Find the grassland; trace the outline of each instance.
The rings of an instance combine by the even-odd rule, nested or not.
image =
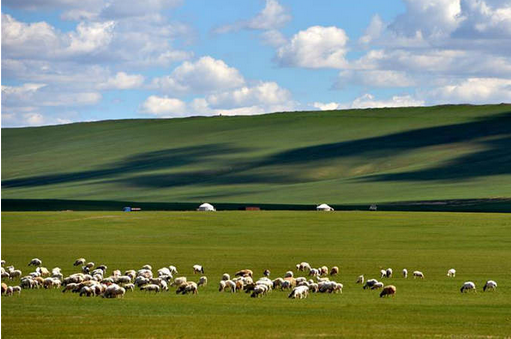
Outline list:
[[[239,203],[311,204],[326,202],[333,204],[364,204],[402,201],[464,199],[511,198],[511,105],[465,106],[432,107],[284,113],[245,117],[221,117],[176,119],[107,121],[35,128],[2,129],[2,199],[56,199],[161,202],[195,202],[204,201]]]
[[[64,294],[57,290],[24,290],[20,297],[2,298],[2,337],[79,338],[104,337],[112,338],[207,337],[296,337],[451,338],[510,337],[511,330],[511,214],[367,212],[263,212],[143,212],[139,213],[87,212],[2,213],[2,259],[28,273],[27,263],[33,257],[40,257],[46,267],[60,266],[66,274],[73,273],[73,259],[83,256],[90,260],[123,270],[149,263],[155,268],[175,264],[183,275],[191,276],[191,266],[197,262],[204,265],[210,284],[196,296],[178,296],[173,293],[151,295],[138,291],[128,293],[124,299],[80,298],[75,294]],[[220,293],[216,290],[221,274],[249,267],[259,274],[268,267],[276,278],[302,260],[318,265],[339,265],[341,273],[337,280],[345,285],[342,295],[311,295],[307,300],[290,300],[285,293],[275,291],[262,299],[251,299],[245,294]],[[384,281],[396,285],[398,290],[395,298],[380,299],[376,291],[365,291],[353,282],[360,273],[367,278],[378,277],[379,270],[388,266],[399,272],[404,267],[424,271],[424,281],[394,277]],[[464,281],[473,280],[480,290],[486,279],[494,279],[500,285],[495,293],[460,294],[459,289]],[[446,278],[446,271],[453,266],[458,272],[455,279]]]

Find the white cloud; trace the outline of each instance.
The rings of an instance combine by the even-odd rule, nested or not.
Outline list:
[[[511,37],[511,2],[507,1],[495,1],[473,0],[463,0],[461,4],[460,24],[457,30],[454,34],[457,36],[472,38],[474,37],[495,39],[497,37]]]
[[[243,77],[236,68],[230,67],[222,60],[215,59],[209,56],[205,56],[194,62],[185,62],[179,66],[168,76],[154,79],[152,84],[164,92],[178,92],[185,93],[189,92],[198,93],[205,93],[224,90],[239,87],[244,85],[245,81]]]
[[[291,20],[291,16],[285,8],[279,4],[279,2],[275,0],[266,0],[265,8],[252,19],[238,21],[233,24],[224,25],[214,29],[214,33],[220,34],[227,33],[244,29],[255,30],[275,30],[282,27]]]
[[[310,105],[321,110],[351,109],[379,108],[392,107],[407,107],[424,106],[426,101],[415,98],[410,95],[394,96],[388,99],[377,99],[371,94],[367,93],[350,102],[342,103],[331,102],[329,103],[316,102]]]
[[[347,66],[347,62],[344,57],[347,51],[346,46],[348,38],[344,30],[333,26],[329,27],[313,26],[304,31],[301,31],[294,35],[288,43],[277,50],[276,58],[281,66],[292,66],[308,68],[343,68]]]
[[[378,87],[382,88],[397,87],[410,87],[416,85],[415,81],[404,72],[387,70],[362,70],[358,71],[350,70],[340,71],[337,82],[334,86],[337,88],[343,88],[349,85],[358,85],[368,87]]]
[[[104,82],[99,84],[98,87],[100,89],[132,89],[141,87],[144,81],[144,76],[135,74],[131,75],[124,72],[118,72],[114,77],[110,77]]]
[[[114,21],[109,21],[105,22],[81,23],[77,26],[76,32],[69,33],[69,46],[66,47],[66,51],[72,55],[78,54],[97,53],[109,45],[113,37],[113,30],[115,25]]]
[[[319,109],[320,110],[325,111],[341,109],[342,107],[343,106],[339,103],[334,102],[326,103],[319,102],[315,102],[311,105],[314,107]]]
[[[187,109],[186,103],[178,99],[174,98],[170,98],[166,96],[162,97],[154,95],[152,95],[145,100],[141,107],[141,112],[149,114],[156,115],[162,117],[170,117],[181,116],[187,113]]]
[[[491,102],[495,103],[506,102],[511,102],[511,79],[493,78],[469,78],[433,89],[427,94],[430,101],[437,103],[487,103]]]
[[[27,95],[31,95],[33,93],[46,86],[46,84],[30,83],[26,83],[21,86],[6,86],[2,85],[2,94],[4,94],[8,96],[12,96],[17,97],[17,99]]]
[[[379,38],[384,30],[386,28],[385,27],[384,23],[379,15],[374,15],[369,25],[366,30],[364,35],[359,39],[359,42],[363,44],[368,44],[374,40]]]
[[[280,31],[276,30],[269,30],[262,33],[261,36],[262,41],[267,45],[274,47],[280,47],[286,44],[287,43],[287,39],[285,37]]]

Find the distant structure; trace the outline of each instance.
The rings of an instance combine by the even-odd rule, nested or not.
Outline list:
[[[204,203],[200,205],[197,210],[200,211],[216,211],[216,210],[213,205],[212,205],[208,203]]]
[[[377,211],[377,205],[373,204],[369,207],[370,212],[371,211]]]
[[[254,206],[246,206],[244,209],[244,210],[249,211],[259,211],[261,210],[260,207]]]
[[[321,204],[319,205],[318,205],[316,209],[318,210],[316,211],[334,211],[334,209],[328,205],[326,204]]]

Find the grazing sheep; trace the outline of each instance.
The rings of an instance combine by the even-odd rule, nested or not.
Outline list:
[[[271,270],[266,269],[263,273],[263,274],[265,277],[269,277],[271,272],[269,271]]]
[[[268,289],[269,288],[265,285],[257,285],[257,283],[254,287],[254,288],[251,295],[252,298],[257,298],[257,297],[265,295]]]
[[[95,288],[89,286],[86,286],[82,287],[79,293],[79,295],[80,297],[84,295],[87,297],[91,297],[96,295],[95,290]]]
[[[193,274],[201,273],[204,274],[204,270],[203,266],[199,265],[195,264],[197,265],[193,265]]]
[[[95,266],[95,263],[93,262],[89,262],[84,266],[86,267],[90,270],[91,269]]]
[[[28,265],[29,266],[39,266],[43,263],[42,262],[41,260],[37,258],[33,258]]]
[[[13,286],[12,289],[13,289],[13,293],[16,293],[17,292],[19,296],[21,293],[21,288],[22,290],[21,286]]]
[[[373,290],[380,289],[384,287],[384,284],[381,282],[376,282],[375,285],[374,283],[372,287],[371,285],[371,290]]]
[[[45,289],[52,288],[60,288],[61,286],[61,281],[57,279],[51,278],[45,278],[43,282],[43,286]]]
[[[131,290],[129,291],[134,291],[135,287],[136,286],[132,283],[128,283],[130,284],[126,284],[122,286],[127,290],[125,291]]]
[[[293,289],[289,295],[288,298],[295,299],[303,299],[308,297],[309,289],[309,287],[305,286],[298,286]]]
[[[5,265],[5,260],[1,260],[0,262],[2,267],[3,266]]]
[[[461,293],[464,293],[469,291],[472,290],[476,293],[477,293],[475,284],[474,283],[469,281],[470,282],[465,282],[462,286],[460,290]]]
[[[389,286],[385,286],[380,294],[380,298],[386,296],[394,296],[396,292],[396,287],[393,285],[387,285]]]
[[[21,277],[22,273],[22,271],[20,270],[12,270],[9,274],[9,279],[12,280],[16,278],[17,278]]]
[[[406,268],[402,270],[402,274],[404,278],[407,278],[408,274],[408,272]]]
[[[197,284],[198,288],[199,286],[203,286],[203,287],[207,285],[207,277],[205,276],[201,276]]]
[[[321,274],[320,270],[316,269],[312,269],[310,270],[309,271],[309,276],[314,276],[316,277],[321,275]]]
[[[6,292],[8,287],[7,284],[3,283],[1,283],[1,293],[2,295],[6,293],[4,292]]]
[[[222,276],[222,280],[226,281],[231,279],[229,274],[228,273],[224,273]]]
[[[393,270],[390,268],[389,267],[386,271],[386,276],[387,278],[391,278],[393,273]]]
[[[45,267],[37,267],[36,270],[37,274],[38,272],[40,276],[45,277],[50,276],[50,271]]]
[[[249,269],[243,269],[235,273],[235,276],[249,277],[253,277],[253,271]]]
[[[172,286],[179,286],[186,282],[187,282],[187,278],[185,277],[177,277],[177,279],[176,277],[171,285]]]
[[[294,273],[291,271],[287,271],[284,276],[286,278],[290,278],[294,277]]]
[[[176,291],[176,294],[180,294],[180,293],[184,295],[190,293],[194,294],[198,294],[198,287],[196,283],[191,281],[189,281],[180,285]]]
[[[311,283],[309,286],[309,290],[313,293],[317,293],[319,290],[319,285],[316,283]]]
[[[77,258],[73,264],[73,266],[77,266],[84,265],[86,261],[84,258],[78,258],[78,260]]]
[[[483,288],[483,292],[487,290],[487,289],[490,290],[495,290],[497,288],[497,284],[496,282],[492,280],[488,280],[484,286]]]
[[[173,274],[178,274],[178,271],[176,267],[172,265],[171,266],[170,264],[169,269],[172,275]]]
[[[333,266],[331,269],[330,274],[330,276],[334,276],[338,274],[339,274],[339,268],[337,266]]]
[[[328,274],[329,271],[327,266],[323,266],[318,269],[320,273],[321,276],[325,275],[329,275]]]
[[[364,275],[360,275],[357,279],[356,283],[359,284],[363,284],[364,282]]]
[[[160,286],[155,284],[147,284],[142,286],[141,285],[140,290],[143,291],[149,292],[154,291],[155,293],[159,293],[160,291]]]
[[[368,280],[367,280],[363,287],[363,289],[372,288],[372,286],[376,284],[377,283],[379,282],[375,279],[370,279]]]
[[[147,264],[143,266],[142,265],[142,269],[152,271],[152,266],[148,264]]]
[[[453,268],[452,268],[448,270],[447,275],[449,277],[455,277],[456,273],[456,270]]]
[[[418,277],[422,279],[424,279],[424,274],[420,271],[414,271],[413,274],[414,279]]]
[[[126,290],[116,284],[110,284],[105,290],[102,296],[104,298],[120,298],[124,297]]]
[[[296,265],[297,270],[300,271],[310,271],[311,267],[309,263],[305,262],[301,262],[301,263]]]
[[[277,278],[272,281],[273,285],[273,289],[276,289],[281,287],[284,282],[284,279],[283,279],[279,277],[280,278]]]
[[[100,269],[101,270],[105,273],[107,269],[107,266],[105,265],[100,265],[96,267],[98,268],[96,269]]]
[[[380,269],[380,278],[382,278],[386,277],[387,271],[382,269],[381,271]]]
[[[5,293],[3,294],[6,296],[12,296],[14,292],[14,290],[12,286],[8,286]]]
[[[323,281],[325,282],[318,283],[320,293],[334,293],[339,292],[342,294],[343,285],[334,281]]]
[[[2,266],[1,273],[1,277],[2,279],[7,278],[11,277],[10,276],[10,275]]]

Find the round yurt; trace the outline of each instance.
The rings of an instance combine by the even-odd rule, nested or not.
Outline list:
[[[197,210],[200,211],[216,211],[213,205],[212,205],[208,203],[205,203],[201,204]]]
[[[326,204],[321,204],[319,205],[318,205],[316,209],[318,210],[316,211],[334,211],[334,209],[328,205]]]

